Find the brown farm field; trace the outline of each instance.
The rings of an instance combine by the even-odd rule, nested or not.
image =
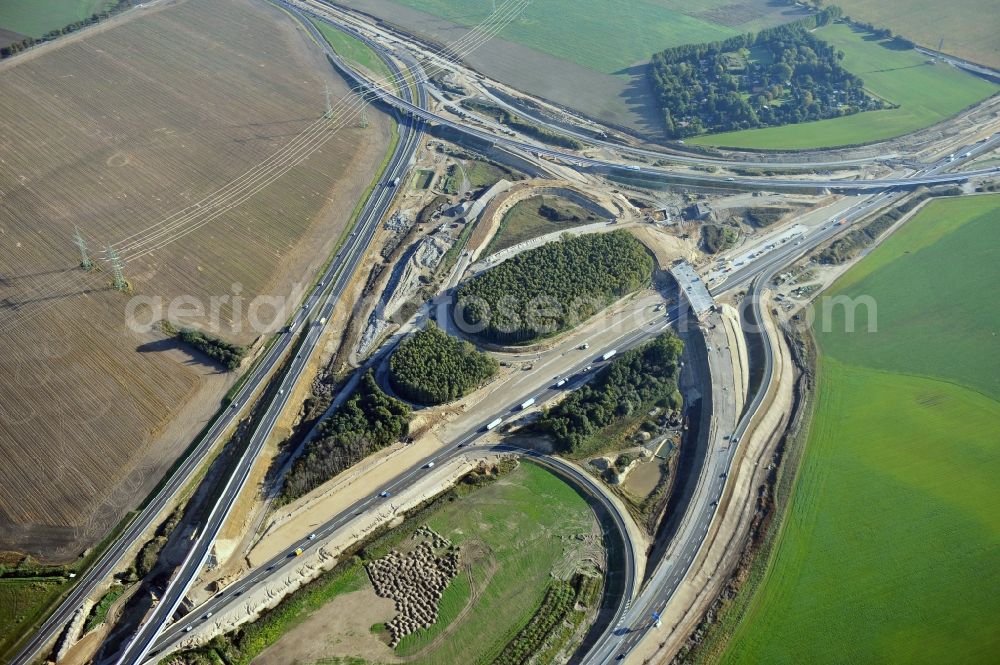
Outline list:
[[[390,142],[390,119],[372,111],[370,127],[315,128],[323,112],[325,84],[338,98],[348,92],[306,32],[286,14],[261,0],[182,0],[128,13],[110,26],[74,35],[0,64],[0,345],[0,550],[23,550],[48,560],[68,560],[99,539],[150,490],[216,410],[236,375],[128,323],[131,315],[142,323],[158,318],[155,307],[183,296],[207,309],[186,321],[239,344],[253,343],[268,332],[252,320],[285,322],[272,312],[291,309],[339,240],[355,205],[375,175]],[[84,273],[72,237],[77,226],[97,259],[107,243],[119,250],[135,294],[130,297],[111,289],[109,269]],[[252,305],[257,295],[275,298],[256,310]],[[222,304],[216,318],[211,311],[213,297]]]

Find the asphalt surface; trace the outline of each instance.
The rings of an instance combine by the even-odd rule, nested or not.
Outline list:
[[[208,612],[214,614],[253,587],[284,574],[282,565],[294,560],[293,552],[296,547],[307,549],[318,546],[326,537],[361,513],[388,500],[415,481],[431,463],[438,465],[465,454],[489,433],[486,425],[500,417],[503,425],[517,419],[521,410],[520,405],[530,397],[534,397],[537,404],[543,404],[561,393],[580,387],[609,362],[601,359],[606,349],[582,354],[565,374],[569,379],[566,384],[557,388],[554,381],[548,387],[517,395],[488,415],[483,416],[451,442],[420,461],[390,483],[374,489],[370,496],[357,502],[315,529],[316,539],[290,545],[287,553],[278,556],[250,572],[243,578],[170,625],[156,642],[152,650],[158,653],[183,637],[185,627],[205,622]],[[675,305],[665,311],[665,315],[639,330],[628,331],[611,342],[611,347],[621,352],[637,346],[662,333],[678,320],[679,308]],[[626,542],[626,560],[627,576],[625,590],[614,616],[613,626],[618,625],[635,592],[635,547],[617,510],[605,498],[600,498],[613,517]],[[555,457],[501,445],[494,449],[520,452],[558,471],[591,494],[603,495],[592,478]],[[379,496],[383,492],[389,492],[390,498]]]
[[[257,458],[287,403],[294,387],[300,378],[320,339],[325,323],[311,323],[309,317],[328,320],[367,249],[395,194],[395,188],[390,184],[405,173],[419,143],[421,134],[420,123],[411,120],[401,123],[399,140],[381,181],[368,199],[350,236],[316,289],[305,302],[292,330],[305,330],[306,337],[294,357],[280,384],[277,396],[268,406],[247,447],[229,478],[184,561],[171,578],[158,603],[128,643],[124,645],[115,661],[119,665],[130,665],[144,661],[159,635],[175,613],[209,557],[215,540],[243,488]],[[303,22],[318,38],[320,44],[327,44],[308,21]],[[334,62],[338,62],[337,55],[325,46],[326,55]],[[401,86],[403,96],[410,96],[409,88]],[[395,68],[395,63],[387,59],[387,64]],[[350,69],[346,64],[340,63],[340,67]]]
[[[294,385],[319,337],[320,326],[313,325],[310,317],[328,317],[363,253],[391,199],[392,189],[381,183],[367,204],[358,226],[291,324],[292,334],[280,336],[251,373],[229,409],[221,414],[159,491],[94,565],[81,575],[68,597],[11,662],[25,664],[36,658],[101,580],[107,577],[180,488],[186,484],[226,429],[242,416],[248,399],[265,381],[292,344],[297,333],[307,329],[306,338],[282,384],[278,397],[268,408],[265,417],[219,502],[180,573],[174,579],[155,616],[169,619],[167,600],[175,610],[209,551],[211,543],[265,439]],[[683,175],[643,165],[625,166],[617,163],[590,159],[469,128],[427,111],[409,100],[373,87],[383,101],[421,119],[446,125],[483,140],[557,158],[572,165],[600,167],[619,172],[665,177],[701,183],[740,185],[770,189],[785,186],[883,189],[933,183],[961,181],[975,175],[993,173],[996,169],[983,169],[954,174],[928,173],[913,177],[863,181],[785,179],[777,178],[731,178]],[[748,264],[732,274],[712,293],[720,293],[750,282],[756,274],[785,264],[839,232],[839,226],[827,226],[807,245],[791,245],[766,255],[762,263]],[[390,182],[404,172],[416,146],[420,132],[406,122],[384,182]],[[140,662],[150,647],[163,622],[149,619],[119,662]],[[986,143],[972,147],[974,156],[992,149],[1000,143],[996,135]],[[858,217],[878,206],[880,198],[890,196],[887,192],[868,202],[865,209],[850,213]],[[377,47],[358,32],[354,35]],[[133,645],[143,645],[137,652]]]
[[[703,543],[722,497],[733,461],[753,419],[762,405],[771,384],[773,372],[773,350],[760,322],[765,319],[761,306],[761,293],[779,271],[879,209],[894,203],[902,194],[898,192],[883,192],[870,196],[843,212],[829,218],[826,223],[805,233],[799,241],[783,244],[728,275],[727,279],[710,291],[714,297],[750,284],[747,294],[756,324],[755,333],[763,337],[762,377],[757,390],[750,398],[733,430],[717,426],[715,414],[706,459],[691,502],[678,530],[663,559],[644,583],[639,595],[624,618],[622,630],[608,635],[589,652],[583,662],[588,664],[611,663],[627,655],[648,632],[657,628],[654,615],[662,612],[684,579]],[[943,160],[927,170],[935,172],[960,164]],[[979,152],[968,148],[962,160],[975,158]],[[712,400],[715,406],[720,399],[727,400],[733,396],[713,394]]]

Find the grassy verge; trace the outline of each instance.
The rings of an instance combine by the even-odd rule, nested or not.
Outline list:
[[[124,594],[127,589],[126,585],[116,584],[111,587],[94,606],[91,611],[85,622],[83,630],[84,635],[106,621],[110,607]]]
[[[10,578],[0,579],[0,655],[5,663],[22,639],[33,632],[34,627],[46,617],[50,609],[62,595],[67,586],[65,577],[36,577],[32,578]]]
[[[392,77],[392,72],[383,60],[368,46],[356,38],[323,21],[310,19],[336,53],[346,61],[353,65],[364,69],[378,77],[387,80]]]
[[[503,217],[496,233],[484,251],[482,256],[487,256],[525,241],[553,232],[570,229],[574,227],[599,221],[596,215],[569,201],[556,197],[537,196],[526,199],[515,204]],[[559,212],[551,218],[542,215],[540,211],[544,205]]]
[[[454,243],[445,253],[437,269],[436,273],[441,276],[448,275],[454,267],[461,255],[470,237],[475,226],[475,222],[468,222],[465,226]]]

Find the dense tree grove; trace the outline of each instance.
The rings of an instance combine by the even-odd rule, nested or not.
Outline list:
[[[601,370],[592,381],[568,395],[566,399],[544,414],[537,424],[538,429],[552,436],[557,451],[570,454],[585,452],[587,439],[606,427],[626,418],[650,403],[677,410],[682,403],[677,387],[683,342],[671,332],[666,332],[641,347],[624,353]]]
[[[627,232],[618,230],[610,233],[582,235],[547,244],[518,255],[462,285],[458,290],[455,317],[459,325],[487,341],[503,344],[524,344],[565,330],[588,318],[614,300],[648,284],[652,275],[652,259],[640,242]]]
[[[363,377],[357,389],[320,427],[319,434],[293,466],[287,477],[283,492],[284,499],[293,499],[303,495],[366,457],[405,436],[409,431],[410,408],[404,403],[385,394],[379,387],[370,370]]]
[[[183,329],[177,333],[177,337],[185,343],[197,349],[206,355],[222,364],[229,369],[235,369],[240,365],[246,353],[246,348],[196,330],[188,329]]]
[[[681,138],[708,132],[730,131],[811,121],[852,114],[860,111],[884,108],[885,103],[864,93],[862,80],[839,65],[844,54],[815,36],[800,22],[767,29],[755,34],[740,35],[720,42],[679,46],[654,55],[650,67],[651,83],[662,107],[667,136]],[[827,23],[839,10],[831,9],[821,15]]]
[[[440,404],[458,399],[483,384],[499,370],[498,362],[490,355],[480,352],[471,344],[452,337],[432,323],[427,327],[404,340],[393,353],[389,363],[390,371],[389,375],[392,387],[399,395],[413,402],[429,405]]]

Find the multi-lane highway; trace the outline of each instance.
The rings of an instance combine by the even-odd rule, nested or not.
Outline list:
[[[244,452],[231,473],[184,561],[171,578],[158,604],[147,617],[136,633],[120,651],[116,662],[125,665],[143,662],[157,638],[174,614],[210,555],[216,538],[245,484],[260,452],[275,426],[318,343],[324,327],[368,247],[395,194],[394,183],[403,176],[420,141],[421,132],[418,121],[410,119],[401,123],[399,140],[382,179],[366,202],[355,228],[316,289],[306,300],[292,330],[304,329],[305,337],[280,383],[277,396],[267,407]],[[386,62],[403,81],[402,73],[391,59],[385,58]],[[400,93],[405,99],[411,95],[410,87],[400,86]],[[334,61],[338,60],[336,54],[326,47],[327,56]],[[417,72],[410,75],[419,80],[421,75]],[[310,315],[318,319],[317,323],[311,323]]]
[[[564,386],[556,387],[553,381],[541,388],[523,387],[527,392],[512,391],[498,409],[480,415],[471,425],[445,445],[413,465],[388,484],[373,489],[371,495],[353,504],[314,529],[316,540],[304,540],[297,545],[306,549],[320,545],[327,536],[346,524],[360,512],[372,509],[385,501],[380,492],[396,495],[415,482],[430,464],[438,466],[456,457],[468,454],[470,449],[490,434],[485,425],[498,418],[510,422],[519,418],[520,406],[528,397],[534,397],[538,404],[543,404],[566,391],[576,389],[596,374],[608,362],[588,352],[568,361],[560,373],[571,378]],[[634,545],[618,510],[607,499],[604,492],[592,478],[557,458],[500,445],[495,450],[519,452],[549,466],[602,502],[615,521],[616,528],[622,534],[626,545],[623,571],[626,575],[623,592],[614,616],[613,626],[618,625],[638,582],[636,578]],[[183,637],[188,626],[203,623],[208,613],[218,614],[219,610],[243,595],[245,591],[283,574],[282,565],[291,559],[286,552],[251,571],[246,576],[172,624],[157,641],[153,650],[159,653]],[[628,330],[605,341],[606,346],[623,351],[637,346],[662,333],[678,320],[679,307],[675,305],[662,314],[649,320],[642,318],[638,329]]]
[[[994,173],[996,169],[981,169],[958,173],[944,173],[944,163],[914,176],[861,181],[794,178],[758,178],[684,174],[642,164],[630,165],[586,157],[479,130],[428,110],[421,72],[410,71],[419,97],[414,102],[409,85],[401,85],[398,93],[371,82],[324,46],[331,61],[371,89],[383,102],[402,111],[412,119],[402,125],[399,143],[383,178],[365,205],[357,226],[292,321],[289,334],[280,336],[253,370],[233,401],[232,407],[221,414],[172,475],[115,542],[79,580],[66,599],[12,662],[27,663],[34,659],[82,603],[119,563],[204,461],[221,436],[244,414],[249,400],[267,380],[300,335],[305,335],[273,401],[267,406],[262,419],[181,568],[172,579],[162,601],[118,657],[121,663],[142,662],[152,650],[170,644],[187,623],[198,619],[193,612],[157,638],[176,610],[211,550],[212,543],[242,487],[265,440],[273,428],[320,337],[323,326],[314,322],[329,317],[370,242],[395,192],[389,183],[404,174],[420,138],[419,120],[439,123],[478,139],[559,160],[570,165],[701,184],[771,188],[831,188],[887,190],[926,184],[961,181],[973,176]],[[832,220],[800,244],[791,242],[734,271],[712,291],[715,296],[756,280],[752,294],[779,269],[844,229]],[[661,573],[657,570],[640,600],[626,613],[620,608],[622,620],[640,619],[669,599],[686,570],[685,557],[696,552],[702,540],[691,539]],[[692,521],[697,529],[711,520],[714,513],[709,497],[720,497],[736,446],[727,446],[727,455],[712,459],[706,466],[704,500],[693,503]],[[890,190],[871,196],[841,217],[853,223],[896,197]],[[478,437],[477,428],[421,463],[449,459]],[[592,655],[594,662],[634,643],[635,632],[623,640],[606,639]],[[629,333],[616,345],[620,350],[642,342],[663,328],[658,326]],[[535,395],[520,395],[507,408],[483,418],[483,425],[499,415],[504,417],[527,396],[534,396],[540,403],[555,394],[554,388]],[[349,32],[373,47],[403,81],[405,77],[381,46],[353,29]],[[373,497],[328,522],[323,528],[334,529],[357,511],[370,507]],[[1000,135],[970,149],[970,158],[999,146]],[[238,584],[258,584],[267,568],[261,567]],[[754,410],[749,408],[735,431],[740,441]],[[420,470],[415,468],[395,482],[406,484]],[[241,587],[235,587],[208,602],[221,602]],[[326,43],[309,22],[304,22],[322,45]],[[762,396],[759,392],[751,403],[759,404]]]
[[[385,181],[379,184],[359,218],[355,230],[322,275],[300,309],[295,312],[287,332],[278,336],[244,381],[242,386],[233,397],[230,407],[221,412],[172,473],[115,540],[79,578],[65,599],[11,661],[15,665],[25,665],[36,659],[83,603],[126,557],[180,490],[189,483],[219,441],[246,413],[251,399],[270,379],[272,374],[303,331],[307,331],[307,337],[296,356],[295,367],[300,372],[305,363],[305,355],[313,349],[321,331],[312,321],[329,315],[349,276],[357,267],[394,192],[386,183],[403,174],[419,142],[419,125],[408,119],[403,125],[400,139],[387,169]],[[278,401],[283,405],[291,391],[283,389]],[[291,385],[288,379],[297,372],[291,371],[285,381]]]
[[[605,637],[585,658],[586,663],[606,663],[629,653],[647,632],[656,628],[652,615],[662,612],[686,576],[705,539],[719,506],[734,459],[769,391],[772,379],[774,358],[771,343],[763,327],[762,293],[778,272],[852,226],[898,200],[903,194],[899,192],[882,192],[869,196],[846,210],[830,217],[822,224],[807,231],[796,241],[778,245],[729,274],[725,280],[710,290],[714,298],[750,284],[747,296],[752,311],[754,324],[751,334],[760,335],[762,339],[760,359],[762,374],[758,389],[751,397],[733,429],[716,427],[710,434],[703,468],[685,515],[663,559],[645,582],[639,596],[624,619],[625,630]],[[962,164],[960,160],[974,159],[982,150],[970,149],[956,162],[942,161],[926,169],[932,173]],[[713,400],[732,400],[732,394],[711,396]]]
[[[802,190],[813,191],[825,188],[854,191],[880,191],[928,185],[964,182],[973,177],[991,175],[1000,172],[1000,166],[959,172],[922,172],[909,176],[866,179],[845,179],[729,176],[679,172],[666,168],[640,164],[630,164],[585,156],[541,145],[517,138],[489,132],[451,119],[433,110],[421,108],[367,77],[359,75],[358,82],[385,104],[426,122],[439,124],[478,140],[557,160],[574,167],[585,167],[606,172],[699,185],[758,188],[772,190]],[[975,147],[981,153],[1000,146],[1000,135],[994,135],[990,140]]]

